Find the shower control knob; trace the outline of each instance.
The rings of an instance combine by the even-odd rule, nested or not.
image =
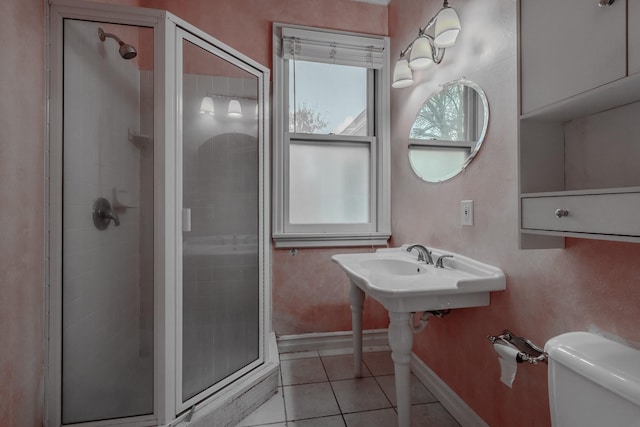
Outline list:
[[[120,225],[120,221],[117,215],[112,211],[111,205],[107,199],[100,197],[94,203],[92,216],[95,227],[99,230],[105,230],[109,225],[112,220],[116,227]]]

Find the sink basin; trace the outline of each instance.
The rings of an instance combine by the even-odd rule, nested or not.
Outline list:
[[[379,259],[368,259],[361,262],[361,266],[372,273],[377,273],[382,275],[397,276],[406,276],[424,274],[427,272],[427,265],[418,265],[414,262],[401,259],[385,258],[381,258]]]
[[[387,310],[397,312],[408,312],[482,306],[488,305],[490,301],[490,292],[504,290],[506,286],[505,276],[501,269],[461,255],[432,248],[434,261],[441,255],[454,255],[443,260],[445,268],[440,268],[417,261],[417,252],[407,253],[406,245],[401,247],[380,249],[373,253],[338,254],[331,258],[344,270],[353,284],[385,306]]]

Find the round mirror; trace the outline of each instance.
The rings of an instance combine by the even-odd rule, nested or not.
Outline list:
[[[484,92],[477,84],[465,79],[462,79],[446,83],[435,93],[427,99],[419,111],[410,131],[408,156],[413,170],[419,177],[428,182],[440,182],[450,179],[463,171],[476,155],[482,143],[486,133],[489,115],[488,102]]]

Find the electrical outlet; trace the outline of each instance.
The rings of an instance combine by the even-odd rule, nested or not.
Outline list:
[[[465,225],[472,226],[473,224],[473,200],[462,200],[461,203],[461,225]]]

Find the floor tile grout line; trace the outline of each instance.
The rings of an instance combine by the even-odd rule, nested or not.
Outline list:
[[[340,416],[345,426],[347,426],[346,415],[370,412],[381,410],[391,409],[397,413],[397,406],[393,406],[392,402],[379,381],[379,377],[394,377],[395,383],[395,374],[386,374],[374,375],[363,358],[362,362],[370,372],[376,384],[381,390],[391,407],[349,412],[344,412],[340,406],[332,382],[346,381],[355,378],[345,378],[332,381],[329,377],[328,371],[323,358],[335,356],[333,355],[322,356],[319,354],[310,358],[319,358],[328,381],[315,382],[300,384],[293,384],[286,386],[281,382],[283,378],[281,369],[279,369],[279,374],[281,381],[279,388],[282,394],[283,404],[283,409],[285,416],[284,425],[286,427],[295,422],[300,421],[317,419],[341,415]],[[335,400],[338,406],[340,413],[316,417],[305,418],[297,420],[288,420],[288,416],[286,408],[284,392],[284,387],[290,387],[298,385],[311,384],[319,384],[328,382],[333,394]],[[411,406],[441,404],[439,400],[412,404]],[[457,422],[446,408],[443,408],[452,419]],[[418,379],[421,384],[430,392],[430,390]],[[264,425],[267,426],[274,425],[278,423]],[[259,424],[252,427],[259,427]]]
[[[284,383],[283,379],[281,366],[282,366],[280,358],[280,354],[278,354],[278,363],[279,361],[278,369],[278,373],[280,377],[280,391],[282,394],[282,400],[284,416],[284,421],[285,427],[288,427],[288,419],[284,390]]]
[[[329,378],[329,374],[325,365],[325,363],[322,357],[320,355],[320,361],[322,365],[330,387],[336,403],[340,412],[340,416],[345,426],[347,425],[342,408],[338,400],[337,396],[333,387],[331,379]]]
[[[383,394],[391,406],[392,409],[397,412],[398,411],[394,409],[395,407],[380,383],[377,378],[379,376],[385,376],[383,375],[374,375],[370,368],[368,366],[367,362],[366,362],[363,357],[362,363],[363,362],[367,368],[371,373],[374,379],[374,380],[378,386],[382,390]],[[394,377],[394,383],[395,381],[395,371],[393,375]]]
[[[393,402],[391,400],[378,380],[378,376],[374,376],[376,375],[373,376],[374,380],[380,389],[382,390],[383,394],[389,403],[392,409],[393,408],[394,408]],[[395,381],[395,374],[394,376],[394,383]]]

